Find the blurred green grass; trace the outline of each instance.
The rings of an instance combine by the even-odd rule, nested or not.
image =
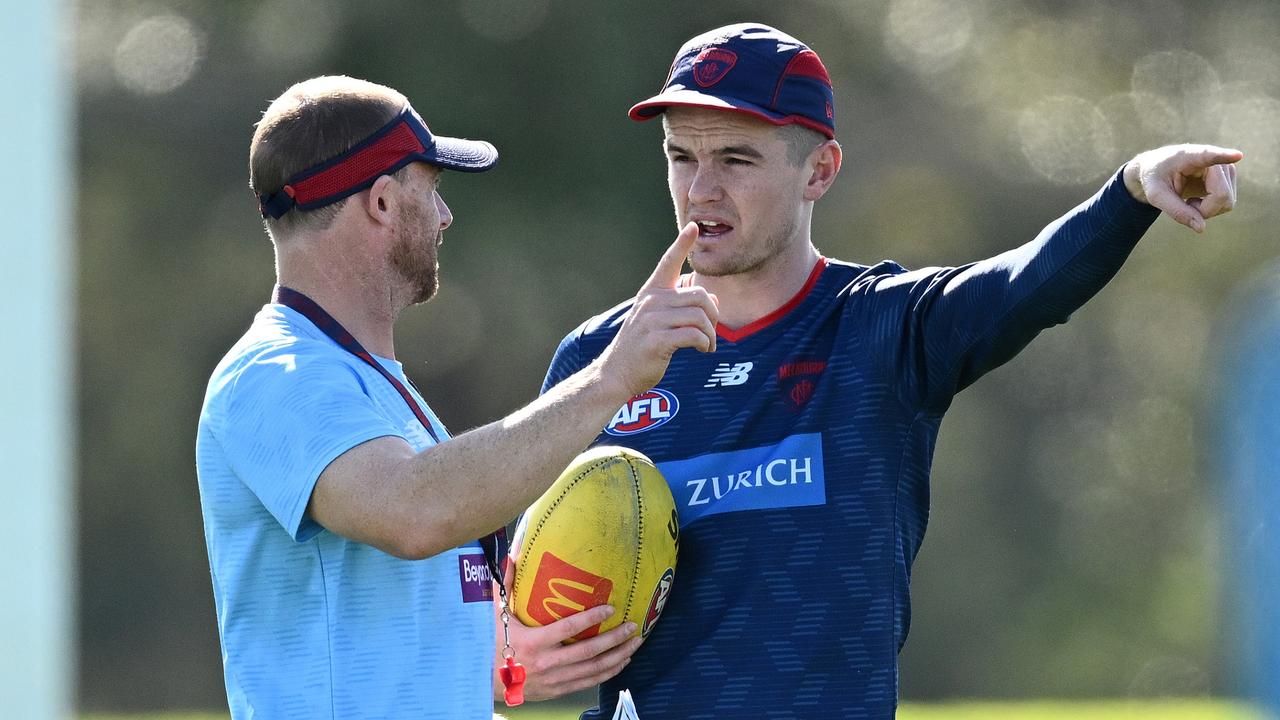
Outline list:
[[[1068,720],[1213,720],[1271,720],[1265,715],[1247,704],[1215,701],[1114,701],[989,703],[973,702],[968,703],[912,704],[904,705],[897,715],[900,720]]]
[[[1076,701],[994,702],[910,703],[902,705],[897,716],[899,720],[1276,720],[1266,714],[1245,703],[1221,701]],[[577,717],[577,711],[563,707],[532,704],[519,708],[498,710],[510,720],[565,720]],[[82,716],[81,720],[228,720],[224,714],[175,713],[171,714],[92,714]]]

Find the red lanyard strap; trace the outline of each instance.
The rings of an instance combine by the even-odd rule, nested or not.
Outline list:
[[[368,352],[337,320],[314,301],[302,293],[283,286],[276,286],[273,296],[273,302],[287,306],[303,315],[333,341],[377,371],[394,387],[437,445],[440,440],[430,421],[405,386]]]
[[[273,302],[286,306],[303,315],[327,336],[343,348],[379,372],[397,391],[419,421],[438,445],[440,440],[430,421],[406,387],[367,351],[337,320],[314,301],[302,293],[284,286],[276,286],[272,297]],[[480,539],[492,576],[501,589],[502,575],[500,559],[506,558],[508,549],[505,526]]]

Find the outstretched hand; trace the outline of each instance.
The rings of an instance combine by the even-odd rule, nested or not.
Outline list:
[[[1175,220],[1199,233],[1204,231],[1206,220],[1229,211],[1235,206],[1237,196],[1235,163],[1243,159],[1243,153],[1237,150],[1207,145],[1184,144],[1167,146],[1141,153],[1125,166],[1122,176],[1126,187],[1135,198],[1167,213]]]

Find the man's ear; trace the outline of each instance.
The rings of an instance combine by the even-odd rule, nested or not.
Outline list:
[[[372,222],[379,225],[390,225],[394,217],[395,205],[397,197],[395,192],[398,188],[398,181],[390,175],[381,175],[366,192],[361,194],[363,201],[361,205],[362,209]]]
[[[815,201],[821,198],[830,188],[838,174],[842,163],[842,148],[836,140],[827,140],[812,151],[807,161],[807,165],[810,170],[810,175],[805,186],[803,196],[805,200]]]

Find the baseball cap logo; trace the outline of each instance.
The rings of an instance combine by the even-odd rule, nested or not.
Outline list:
[[[737,54],[730,50],[722,48],[712,47],[701,52],[694,61],[693,68],[693,76],[696,83],[701,87],[706,88],[714,85],[722,79],[737,62]]]

